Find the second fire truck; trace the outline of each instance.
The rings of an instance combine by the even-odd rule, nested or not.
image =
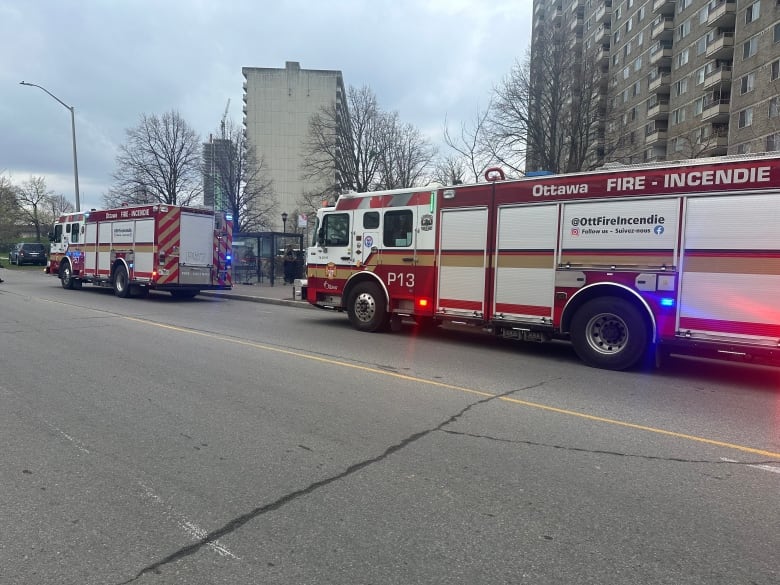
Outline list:
[[[177,298],[189,298],[204,290],[232,289],[231,269],[232,251],[232,219],[230,215],[208,209],[159,204],[152,204],[65,214],[58,219],[51,235],[51,252],[46,272],[58,276],[65,289],[80,288],[85,283],[112,288],[118,297],[127,297],[134,291],[142,296],[152,290],[166,291]]]
[[[618,370],[631,368],[659,354],[673,352],[780,363],[780,157],[776,154],[741,158],[715,158],[673,163],[624,166],[583,173],[506,180],[497,168],[486,173],[487,183],[428,189],[413,189],[342,195],[334,206],[319,209],[313,242],[308,252],[307,300],[314,305],[346,312],[355,329],[378,332],[411,317],[421,325],[449,321],[474,325],[503,337],[536,341],[569,339],[580,358],[590,366]]]

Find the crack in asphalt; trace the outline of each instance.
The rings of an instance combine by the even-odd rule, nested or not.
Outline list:
[[[529,440],[515,439],[510,439],[488,435],[469,433],[444,429],[438,429],[443,433],[512,444],[519,444],[536,447],[543,447],[568,451],[624,457],[648,460],[666,461],[670,462],[738,465],[752,466],[759,465],[767,465],[780,463],[780,461],[775,460],[757,461],[746,461],[748,462],[725,460],[697,459],[691,459],[672,457],[666,457],[642,454],[628,453],[607,450],[591,449],[573,446],[544,443]]]
[[[288,504],[321,488],[348,477],[369,466],[384,460],[421,439],[437,431],[443,431],[445,427],[455,422],[473,408],[511,395],[517,392],[538,388],[546,383],[541,382],[536,384],[511,390],[501,394],[492,395],[471,403],[436,426],[413,434],[386,449],[378,456],[353,464],[337,475],[314,482],[306,487],[289,493],[272,502],[256,508],[232,520],[223,526],[210,532],[193,544],[186,546],[143,568],[131,579],[121,582],[117,585],[129,585],[149,573],[160,574],[162,567],[198,552],[203,548],[232,533],[249,522],[265,514],[279,509]]]

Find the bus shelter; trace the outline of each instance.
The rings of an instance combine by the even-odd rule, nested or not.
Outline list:
[[[283,232],[243,232],[234,235],[233,240],[232,267],[233,284],[267,284],[274,286],[277,282],[284,283],[284,255],[288,245],[292,247],[295,259],[293,270],[293,278],[302,278],[305,272],[305,259],[304,238],[303,234]]]

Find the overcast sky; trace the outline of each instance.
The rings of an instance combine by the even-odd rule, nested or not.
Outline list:
[[[101,196],[110,185],[118,146],[125,142],[125,130],[137,126],[141,114],[161,114],[175,108],[204,140],[215,131],[230,99],[229,115],[236,123],[242,123],[242,67],[284,67],[286,61],[299,61],[302,68],[342,70],[346,87],[369,85],[386,111],[398,111],[401,121],[412,123],[439,145],[445,118],[455,130],[487,105],[492,89],[526,53],[530,38],[532,0],[0,0],[0,172],[18,184],[34,175],[46,177],[48,187],[74,201],[70,112],[38,88],[19,85],[22,80],[43,86],[75,110],[81,208],[101,207]]]

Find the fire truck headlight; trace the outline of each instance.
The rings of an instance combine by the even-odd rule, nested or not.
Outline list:
[[[427,308],[429,304],[429,299],[425,298],[418,298],[417,301],[417,306],[420,308]]]
[[[231,266],[232,264],[232,255],[230,254],[226,254],[225,263],[226,261],[226,266]]]

